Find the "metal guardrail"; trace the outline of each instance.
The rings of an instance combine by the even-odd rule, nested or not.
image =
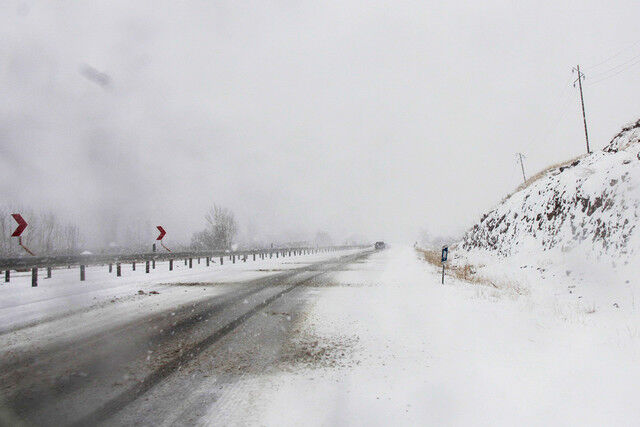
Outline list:
[[[56,267],[80,265],[80,280],[85,281],[85,267],[92,265],[109,265],[109,272],[112,272],[114,263],[116,267],[116,275],[121,276],[121,264],[132,264],[133,270],[135,270],[136,263],[145,263],[145,272],[150,273],[150,264],[154,270],[156,261],[169,261],[169,270],[173,270],[173,261],[182,259],[191,268],[193,259],[205,258],[207,267],[214,258],[219,258],[221,266],[227,256],[233,264],[238,260],[246,261],[251,257],[255,261],[257,257],[261,258],[300,255],[351,249],[359,249],[369,247],[364,245],[359,246],[300,247],[276,248],[236,251],[198,251],[158,253],[158,252],[133,254],[83,255],[4,258],[0,258],[0,270],[4,270],[4,282],[10,282],[10,270],[19,270],[26,271],[31,269],[32,275],[32,286],[37,286],[38,268],[47,268],[47,278],[51,278],[51,268]]]

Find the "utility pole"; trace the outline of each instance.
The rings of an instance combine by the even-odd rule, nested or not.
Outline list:
[[[578,77],[576,81],[574,81],[574,88],[577,81],[580,93],[582,112],[584,125],[586,144],[587,148],[587,153],[590,153],[589,141],[588,136],[586,117],[583,94],[582,83],[581,83],[585,76],[580,70],[579,65],[572,71],[576,72]]]
[[[526,183],[526,177],[523,162],[523,157],[526,157],[521,153],[517,153],[517,154],[519,157],[520,162],[522,171],[523,178],[523,182]]]

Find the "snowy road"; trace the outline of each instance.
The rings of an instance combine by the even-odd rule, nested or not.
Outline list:
[[[2,349],[0,385],[6,402],[2,417],[37,425],[383,425],[631,425],[640,417],[640,400],[634,390],[640,379],[640,343],[635,306],[613,305],[607,300],[576,304],[575,294],[597,284],[568,285],[566,275],[535,282],[505,284],[498,288],[448,278],[442,287],[438,268],[426,264],[412,248],[394,247],[378,252],[341,254],[341,258],[323,259],[241,282],[209,283],[201,279],[205,271],[191,273],[201,280],[163,285],[160,295],[143,295],[139,301],[124,300],[0,335]],[[175,298],[174,308],[166,310],[167,300],[158,299],[158,309],[150,310],[155,298]],[[90,335],[85,330],[100,321],[107,325]]]
[[[3,421],[40,425],[92,425],[100,423],[157,425],[172,418],[179,424],[193,422],[217,399],[217,386],[204,401],[197,400],[185,407],[189,393],[203,381],[214,376],[218,385],[231,382],[249,367],[253,370],[270,365],[279,355],[288,330],[303,306],[296,291],[300,286],[321,282],[328,271],[336,269],[369,253],[359,252],[340,256],[245,282],[223,284],[202,282],[176,283],[173,287],[198,288],[216,287],[216,293],[166,310],[157,311],[90,333],[84,328],[49,339],[38,334],[48,331],[46,322],[5,334],[2,338],[3,350],[0,365],[0,381],[4,402]],[[259,350],[244,360],[230,356],[245,346]],[[106,308],[96,307],[79,314],[86,319]],[[256,316],[250,328],[239,328]],[[28,341],[31,345],[19,345],[18,340]],[[56,318],[51,323],[62,321]]]
[[[453,425],[457,426],[566,425],[636,425],[640,415],[640,398],[635,391],[640,380],[640,315],[629,300],[619,299],[609,280],[601,283],[569,281],[566,275],[530,276],[529,282],[514,274],[509,282],[500,282],[499,288],[447,278],[445,286],[440,285],[440,269],[421,260],[412,248],[395,246],[328,274],[324,281],[300,293],[306,308],[289,333],[278,363],[265,370],[249,370],[220,389],[221,394],[199,422],[203,425],[320,426]],[[215,382],[203,384],[193,396],[205,396]],[[599,300],[586,291],[605,290]],[[524,271],[514,264],[512,270]]]

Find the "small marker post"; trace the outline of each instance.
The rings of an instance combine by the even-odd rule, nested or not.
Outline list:
[[[442,282],[441,282],[444,286],[445,270],[445,262],[447,261],[448,255],[448,245],[447,247],[446,245],[442,247],[441,261],[442,265]]]

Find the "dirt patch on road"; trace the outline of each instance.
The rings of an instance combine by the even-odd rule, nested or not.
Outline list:
[[[374,283],[361,283],[347,282],[343,282],[329,281],[331,282],[313,283],[309,283],[302,286],[309,287],[323,288],[332,287],[343,287],[358,288],[373,287],[378,286]]]
[[[354,349],[358,342],[358,337],[325,337],[314,334],[306,333],[295,336],[287,342],[283,348],[279,364],[282,369],[288,371],[297,370],[301,368],[311,369],[324,368],[348,368],[357,364],[353,357]]]
[[[281,348],[277,366],[280,370],[291,372],[303,369],[336,368],[349,368],[359,364],[355,356],[359,341],[358,335],[348,336],[343,335],[331,336],[322,335],[314,332],[313,318],[307,310],[297,316],[293,326],[289,333],[288,338]],[[320,282],[315,284],[328,286],[337,285],[333,282]]]
[[[224,283],[216,282],[170,282],[168,283],[161,283],[160,286],[179,286],[192,287],[203,286],[201,287],[215,286],[223,284]]]

